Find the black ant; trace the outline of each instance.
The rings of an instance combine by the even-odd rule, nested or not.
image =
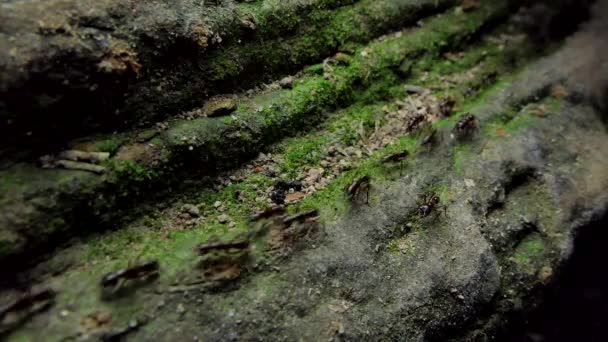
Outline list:
[[[410,132],[417,128],[426,118],[424,115],[417,115],[412,117],[411,117],[407,120],[406,125],[406,131]]]
[[[311,209],[311,210],[285,217],[282,222],[286,227],[290,226],[292,223],[297,222],[314,221],[318,219],[318,210],[314,209]]]
[[[365,191],[366,195],[366,204],[369,204],[369,192],[371,185],[371,178],[368,176],[365,176],[355,179],[347,189],[347,194],[350,200],[353,201],[357,199],[361,193]]]
[[[456,124],[453,130],[453,134],[459,139],[463,139],[469,137],[474,133],[478,126],[477,118],[473,115],[467,112]]]
[[[436,134],[436,130],[432,128],[431,128],[426,135],[424,135],[420,141],[420,145],[426,147],[427,151],[427,154],[431,149],[435,142]]]
[[[250,244],[249,240],[235,240],[237,241],[225,242],[213,242],[197,246],[196,250],[198,254],[202,256],[206,254],[210,253],[214,251],[219,251],[244,250],[248,249]]]
[[[250,221],[254,221],[252,222],[258,221],[263,219],[267,219],[272,217],[281,215],[285,213],[285,208],[282,206],[273,206],[273,207],[260,211],[251,216]]]
[[[440,205],[440,198],[435,193],[431,193],[423,196],[422,204],[419,205],[418,209],[419,215],[423,218],[428,216],[436,209],[441,207],[444,211],[444,215],[445,214],[447,207],[443,205]]]
[[[113,292],[118,291],[127,281],[142,280],[146,280],[158,277],[159,273],[159,265],[158,261],[151,261],[146,263],[127,268],[114,272],[108,274],[103,277],[100,283],[103,288],[105,289],[113,287]]]
[[[51,289],[40,289],[42,290],[30,291],[24,293],[7,305],[0,307],[0,334],[4,333],[13,329],[22,323],[29,317],[46,309],[54,303],[56,292]]]

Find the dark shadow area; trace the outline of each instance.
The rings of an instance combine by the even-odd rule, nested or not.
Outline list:
[[[582,229],[575,241],[574,251],[571,258],[556,278],[553,286],[547,289],[543,301],[539,306],[520,318],[519,324],[508,334],[498,339],[500,341],[550,342],[583,341],[590,342],[599,341],[608,341],[608,272],[606,272],[605,263],[608,259],[608,249],[606,245],[608,238],[608,216]]]

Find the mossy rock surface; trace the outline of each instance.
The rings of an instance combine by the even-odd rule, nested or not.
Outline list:
[[[293,47],[289,54],[280,49],[261,55],[260,73],[277,82],[243,94],[230,82],[247,81],[247,69],[218,58],[227,78],[203,78],[226,87],[215,89],[220,96],[155,125],[108,134],[101,133],[68,142],[68,147],[82,151],[110,153],[110,159],[94,165],[105,168],[104,174],[54,168],[23,158],[0,170],[0,257],[5,265],[0,298],[19,299],[22,288],[53,289],[53,302],[39,311],[42,301],[0,318],[0,336],[10,341],[84,339],[251,341],[263,340],[492,341],[511,328],[512,319],[540,302],[570,256],[578,232],[607,214],[608,159],[606,122],[597,89],[604,89],[606,54],[589,53],[603,45],[606,22],[601,16],[558,46],[538,48],[514,24],[510,1],[483,2],[464,12],[459,6],[425,18],[413,29],[408,24],[452,2],[417,3],[402,1],[298,1],[214,1],[204,26],[186,9],[201,6],[199,2],[147,3],[113,13],[120,24],[145,9],[161,15],[167,28],[182,27],[179,46],[200,49],[210,58],[191,77],[225,53],[236,59],[280,43]],[[146,67],[127,46],[116,42],[117,55],[104,61],[101,69],[136,74]],[[151,31],[159,53],[141,58],[166,62],[176,46],[162,44],[165,31]],[[67,35],[80,29],[45,22],[40,34]],[[92,6],[89,13],[114,8],[117,2],[107,0]],[[218,27],[225,27],[223,46],[213,37]],[[303,47],[325,47],[310,55],[300,55]],[[7,5],[11,10],[28,7],[26,2]],[[306,41],[310,34],[324,37],[319,41]],[[211,107],[223,115],[208,118]],[[272,60],[272,53],[292,60]],[[90,19],[95,31],[103,24]],[[290,80],[278,81],[292,70]],[[592,71],[597,77],[581,79]],[[134,38],[123,31],[125,41]]]
[[[1,228],[11,236],[15,234],[22,236],[4,256],[21,258],[24,252],[30,253],[68,239],[73,235],[82,235],[110,226],[150,193],[178,184],[182,177],[193,178],[193,174],[208,175],[235,166],[283,138],[313,127],[326,119],[328,112],[355,102],[371,102],[391,95],[391,89],[396,89],[403,80],[392,72],[409,56],[423,56],[430,59],[435,58],[445,47],[445,42],[450,41],[454,47],[465,44],[473,36],[488,25],[506,16],[506,3],[491,3],[467,15],[454,12],[431,18],[426,25],[407,34],[395,34],[356,48],[348,65],[340,62],[331,67],[320,66],[326,69],[326,75],[310,75],[305,72],[295,80],[294,89],[270,89],[251,96],[224,95],[213,98],[191,117],[169,121],[159,128],[142,130],[99,138],[85,144],[77,141],[74,145],[111,152],[115,155],[106,165],[107,172],[98,177],[79,171],[45,170],[23,163],[2,171],[6,195],[0,220],[4,223]],[[229,116],[206,117],[208,110],[228,112],[234,110]],[[56,232],[47,222],[65,222]]]

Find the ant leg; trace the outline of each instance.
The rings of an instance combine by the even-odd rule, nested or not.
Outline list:
[[[120,278],[117,283],[114,287],[112,291],[113,294],[117,293],[117,292],[122,288],[126,281],[124,278]]]

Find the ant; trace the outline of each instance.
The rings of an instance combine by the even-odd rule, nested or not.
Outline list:
[[[158,277],[159,273],[159,265],[158,261],[151,261],[143,264],[130,267],[105,275],[100,282],[101,286],[105,289],[112,287],[114,288],[112,292],[118,291],[127,281],[142,280],[146,280]]]
[[[281,215],[285,213],[285,208],[282,206],[275,206],[258,212],[251,216],[250,221],[255,222],[263,219],[267,219],[272,217]]]
[[[5,333],[4,329],[10,330],[16,327],[29,317],[41,311],[46,309],[53,304],[56,294],[54,290],[46,288],[48,289],[43,289],[24,293],[7,305],[0,307],[0,334]]]
[[[416,115],[407,119],[406,126],[406,131],[410,132],[417,128],[426,118],[424,115]]]
[[[297,222],[316,221],[318,218],[318,210],[314,209],[311,209],[311,210],[285,217],[282,222],[287,227],[291,225],[292,223]]]
[[[210,253],[214,251],[221,251],[244,250],[248,249],[250,244],[249,240],[236,240],[238,241],[224,242],[213,242],[197,246],[196,250],[198,254],[202,256],[206,254]]]
[[[371,184],[371,178],[368,176],[364,176],[356,179],[353,182],[347,189],[347,194],[350,200],[352,201],[356,200],[363,191],[367,192],[366,193],[366,204],[369,204],[369,192]]]
[[[427,151],[427,153],[430,152],[430,151],[434,144],[436,139],[436,131],[434,128],[430,128],[430,129],[426,135],[424,135],[420,141],[420,145],[426,147]]]
[[[440,204],[440,197],[433,193],[423,195],[422,205],[421,203],[418,207],[419,214],[422,218],[427,217],[436,209],[442,208],[444,211],[444,216],[448,207]]]
[[[471,136],[478,127],[477,118],[473,115],[467,112],[456,124],[453,130],[453,135],[459,139],[463,139]]]

